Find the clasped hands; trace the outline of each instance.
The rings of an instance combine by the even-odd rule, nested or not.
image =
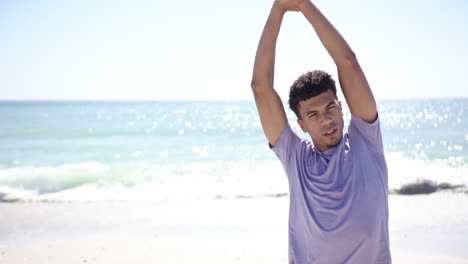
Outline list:
[[[295,12],[301,11],[301,8],[310,0],[275,0],[274,5],[277,5],[283,12],[292,11],[297,11]]]

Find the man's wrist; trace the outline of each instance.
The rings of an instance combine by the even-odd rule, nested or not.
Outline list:
[[[275,1],[274,3],[273,1],[273,6],[271,7],[271,11],[273,12],[277,12],[282,15],[283,15],[288,11],[279,1]]]
[[[302,11],[307,7],[307,5],[311,4],[311,1],[309,0],[300,0],[298,6],[299,11],[303,12]]]
[[[287,8],[286,8],[278,1],[274,1],[271,12],[274,13],[275,13],[282,16],[287,12]]]

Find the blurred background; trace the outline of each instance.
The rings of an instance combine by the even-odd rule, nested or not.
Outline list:
[[[126,199],[206,199],[228,197],[258,197],[287,195],[287,181],[280,165],[264,138],[250,89],[250,82],[256,48],[272,1],[110,1],[25,1],[1,1],[0,4],[0,88],[0,200],[33,199]],[[395,192],[407,184],[429,181],[432,187],[447,183],[454,188],[468,184],[468,90],[465,74],[468,64],[467,1],[397,1],[382,3],[368,0],[354,1],[315,1],[315,3],[344,36],[355,51],[377,98],[390,176],[390,188]],[[298,13],[288,13],[285,17],[277,48],[275,87],[286,102],[291,82],[307,70],[324,69],[337,78],[335,66],[306,20]],[[297,130],[292,112],[288,112],[290,121]],[[349,113],[346,109],[344,118],[349,122]]]

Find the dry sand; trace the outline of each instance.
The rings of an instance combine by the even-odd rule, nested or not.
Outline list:
[[[163,202],[136,201],[82,202],[32,202],[0,203],[0,263],[16,264],[23,263],[48,263],[52,264],[85,263],[287,263],[288,197],[272,198],[199,200]],[[393,263],[468,263],[468,195],[447,192],[428,195],[406,196],[390,195],[390,232]]]

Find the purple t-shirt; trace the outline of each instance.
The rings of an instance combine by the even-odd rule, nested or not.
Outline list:
[[[331,264],[346,263],[387,264],[391,263],[388,228],[388,176],[379,123],[379,119],[370,124],[353,115],[348,129],[338,147],[322,152],[315,148],[311,142],[300,137],[287,125],[273,149],[281,161],[289,180],[290,201],[289,222],[289,263],[307,264],[312,263],[316,264],[321,263]]]

